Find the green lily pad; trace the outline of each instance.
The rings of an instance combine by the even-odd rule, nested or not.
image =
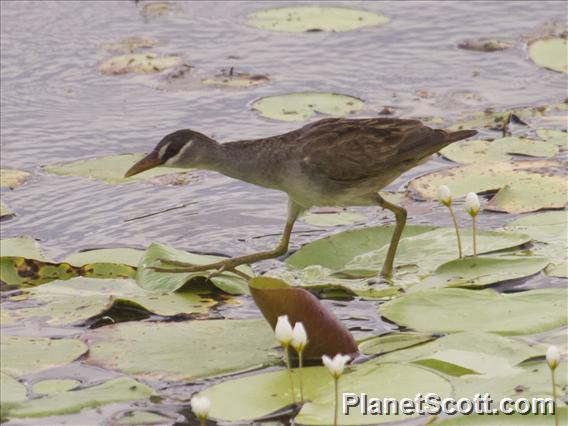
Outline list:
[[[283,408],[291,403],[290,387],[288,375],[285,369],[226,381],[212,386],[199,393],[212,401],[210,417],[222,421],[238,421],[250,423],[255,419],[262,417]],[[400,398],[423,393],[434,392],[445,397],[450,396],[452,391],[448,381],[435,373],[417,366],[390,364],[381,364],[374,361],[350,367],[339,381],[339,392],[351,392],[357,394],[365,393],[370,396],[388,395],[393,398]],[[325,367],[309,367],[302,370],[306,402],[298,415],[294,420],[294,424],[311,425],[333,425],[333,379]],[[365,425],[382,423],[411,418],[411,416],[400,413],[396,415],[367,416],[361,415],[359,409],[351,409],[348,415],[339,414],[338,425]],[[294,369],[294,381],[298,383],[298,371]],[[298,384],[295,389],[299,398]]]
[[[309,212],[300,216],[300,220],[311,225],[324,227],[337,226],[366,222],[369,219],[364,215],[346,211],[340,211],[338,212]]]
[[[147,411],[140,411],[130,411],[126,413],[115,422],[114,424],[122,426],[125,425],[139,426],[154,425],[158,425],[162,426],[176,423],[176,420],[153,412]]]
[[[146,322],[128,322],[88,331],[85,335],[89,345],[89,355],[86,363],[150,379],[180,381],[190,381],[195,379],[257,368],[271,361],[271,351],[277,345],[272,330],[263,319],[248,319],[246,320],[207,320],[164,323]]]
[[[204,314],[218,302],[200,295],[199,291],[193,290],[162,294],[143,290],[134,281],[125,279],[113,280],[78,278],[74,278],[67,281],[54,281],[36,288],[25,291],[26,298],[22,301],[20,296],[16,296],[14,301],[10,303],[4,303],[2,309],[2,319],[4,325],[10,325],[27,321],[33,318],[45,318],[45,322],[50,325],[67,325],[80,323],[108,310],[117,302],[138,307],[159,315],[167,316],[195,314]]]
[[[496,416],[492,415],[489,416],[482,414],[461,415],[450,418],[437,420],[436,424],[442,426],[551,426],[555,424],[554,415],[550,414],[526,414],[512,413],[512,414]],[[560,416],[559,425],[568,424],[568,407],[564,406],[556,407]]]
[[[552,157],[558,153],[558,147],[551,143],[518,137],[505,137],[491,142],[483,140],[473,140],[460,142],[452,144],[440,151],[442,155],[452,161],[464,164],[508,161],[512,158],[512,154],[514,154],[537,157]]]
[[[45,256],[42,252],[39,245],[36,240],[28,236],[19,236],[21,237],[8,238],[0,240],[0,253],[2,253],[2,257],[10,256],[13,257],[22,257],[30,259],[47,260]]]
[[[248,16],[247,24],[257,28],[276,31],[297,32],[312,32],[321,31],[340,32],[349,31],[363,27],[383,25],[390,21],[386,16],[372,12],[342,7],[298,6],[293,7],[286,7],[256,11]]]
[[[4,408],[12,405],[18,403],[27,399],[27,390],[26,386],[21,383],[11,376],[7,374],[0,370],[0,405]]]
[[[135,380],[125,377],[121,377],[92,387],[70,391],[66,391],[27,401],[19,404],[9,409],[8,413],[8,417],[42,417],[75,413],[87,408],[95,408],[106,404],[133,401],[146,399],[155,395],[155,392],[149,387]]]
[[[110,156],[81,160],[57,166],[48,166],[44,169],[49,173],[64,176],[80,176],[103,181],[112,184],[116,184],[147,180],[163,175],[172,173],[187,172],[187,169],[158,167],[146,171],[131,177],[125,178],[124,175],[128,169],[145,156],[142,154],[126,154],[120,155]]]
[[[127,265],[133,267],[137,266],[144,253],[143,250],[128,248],[111,248],[107,249],[99,249],[82,251],[71,255],[66,258],[64,261],[74,266],[83,266],[89,264],[102,263]]]
[[[124,38],[116,42],[108,43],[104,44],[103,47],[105,49],[112,52],[126,52],[131,53],[137,50],[142,49],[146,49],[154,47],[157,45],[157,41],[148,38],[133,36],[135,37],[130,37]]]
[[[192,279],[196,277],[207,277],[210,272],[206,271],[190,273],[177,273],[159,272],[150,268],[154,266],[162,268],[176,268],[175,266],[162,263],[158,260],[163,259],[185,262],[198,265],[206,264],[225,259],[221,257],[202,255],[191,253],[176,249],[157,243],[152,243],[148,248],[140,262],[137,274],[137,282],[143,288],[150,291],[163,292],[173,292],[179,289]],[[248,283],[245,279],[231,272],[224,272],[208,279],[221,290],[230,294],[249,294]],[[252,269],[245,265],[240,265],[237,269],[251,276],[253,275]]]
[[[449,287],[474,288],[486,286],[508,280],[517,279],[533,275],[544,269],[549,263],[548,259],[544,257],[525,257],[505,256],[495,257],[478,257],[459,259],[453,260],[439,266],[431,276],[412,289],[415,290],[436,287]]]
[[[77,380],[71,379],[48,379],[37,382],[33,384],[32,389],[34,393],[39,394],[50,395],[74,389],[80,386],[81,382]]]
[[[485,331],[505,335],[515,335],[536,333],[567,324],[566,314],[568,301],[566,290],[557,289],[534,290],[512,294],[501,294],[489,289],[475,291],[455,288],[443,288],[410,293],[381,305],[380,312],[382,316],[400,325],[422,332],[428,333],[469,331],[474,330]]]
[[[10,217],[15,215],[15,214],[8,206],[3,203],[0,203],[0,218],[5,218]]]
[[[519,218],[509,223],[505,229],[517,232],[525,232],[534,240],[541,243],[532,248],[532,252],[538,255],[544,256],[548,258],[550,263],[545,270],[545,273],[550,276],[563,277],[568,277],[568,240],[566,236],[568,233],[568,211],[556,211],[554,212],[546,212]]]
[[[130,54],[122,55],[111,58],[104,61],[98,65],[99,72],[104,75],[118,75],[130,73],[136,73],[140,74],[160,72],[164,70],[182,64],[181,58],[177,56],[167,56],[161,57],[153,53],[132,53]]]
[[[346,116],[363,108],[364,103],[361,99],[346,95],[334,93],[318,92],[301,92],[289,94],[269,96],[258,99],[252,105],[253,109],[265,117],[277,120],[286,121],[306,121],[315,113],[334,116]]]
[[[13,189],[23,184],[31,175],[30,173],[23,171],[19,170],[11,169],[0,168],[0,187]]]
[[[359,346],[360,352],[367,355],[380,354],[384,354],[396,351],[424,343],[435,339],[435,336],[430,334],[418,333],[408,333],[393,333],[371,338],[362,342]]]
[[[529,212],[547,208],[563,208],[568,201],[568,195],[565,177],[554,175],[563,173],[564,167],[560,162],[548,160],[539,161],[520,161],[504,163],[473,164],[444,170],[420,177],[411,181],[408,187],[410,194],[418,198],[437,199],[437,188],[441,185],[447,185],[456,198],[471,192],[499,191],[484,207],[489,210],[516,213]]]
[[[568,40],[561,38],[548,38],[538,40],[530,44],[528,51],[530,58],[539,66],[558,72],[568,73]]]
[[[9,374],[17,376],[37,372],[53,367],[68,364],[87,352],[88,348],[83,342],[75,339],[62,339],[32,338],[16,336],[7,336],[2,334],[0,347],[1,353],[0,362],[1,370]]]
[[[537,129],[537,133],[538,137],[546,141],[546,142],[554,144],[561,147],[565,147],[568,146],[568,132],[564,131],[549,129]]]
[[[270,80],[266,75],[246,73],[247,72],[233,72],[233,68],[228,72],[224,70],[219,74],[213,77],[204,79],[201,82],[202,84],[223,87],[245,88],[248,87],[261,85],[266,83]]]

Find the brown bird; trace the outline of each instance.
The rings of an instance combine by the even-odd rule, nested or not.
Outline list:
[[[219,172],[227,176],[264,187],[285,191],[288,195],[288,214],[285,228],[279,244],[272,250],[231,258],[206,265],[195,265],[162,259],[163,263],[177,266],[167,272],[192,272],[208,270],[235,270],[236,266],[280,256],[286,254],[294,223],[300,213],[313,206],[367,206],[378,205],[393,212],[396,218],[396,224],[381,274],[387,278],[392,275],[394,258],[407,216],[406,210],[385,200],[377,192],[406,171],[427,160],[429,156],[452,143],[476,135],[476,130],[463,130],[449,133],[443,130],[429,128],[417,120],[388,118],[352,119],[342,118],[326,118],[285,134],[260,139],[239,141],[221,144],[203,134],[189,129],[176,131],[164,137],[148,155],[130,168],[124,176],[128,177],[160,165],[174,167],[207,169]]]

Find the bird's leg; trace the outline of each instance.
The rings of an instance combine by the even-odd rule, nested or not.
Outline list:
[[[237,273],[236,267],[240,265],[253,263],[263,260],[274,258],[285,254],[288,249],[291,233],[295,222],[300,212],[304,209],[290,200],[288,208],[288,215],[286,225],[281,239],[278,245],[273,249],[268,251],[230,258],[209,264],[201,265],[197,265],[176,261],[172,261],[165,259],[160,259],[160,263],[173,265],[178,267],[172,268],[167,268],[149,267],[158,272],[183,273],[196,272],[210,270],[216,271],[223,270],[231,271]]]
[[[396,224],[383,267],[381,273],[384,278],[392,278],[393,266],[394,260],[399,242],[406,223],[407,213],[405,209],[399,206],[393,204],[387,201],[379,195],[377,193],[377,202],[382,208],[390,210],[395,214]]]

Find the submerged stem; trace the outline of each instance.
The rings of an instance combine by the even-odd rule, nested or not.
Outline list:
[[[457,240],[458,247],[458,251],[459,259],[463,258],[461,239],[459,231],[459,229],[455,215],[451,206],[451,205],[448,206],[450,213],[451,217],[455,228]]]
[[[296,404],[295,391],[292,374],[290,363],[289,349],[289,345],[285,345],[285,350],[286,366],[288,371],[292,396],[292,400],[293,404]]]
[[[303,377],[302,373],[303,363],[303,350],[298,351],[299,361],[299,370],[300,390],[300,402],[302,403],[304,402],[303,383]]]
[[[477,251],[476,232],[476,216],[472,216],[472,223],[473,241],[473,255],[476,256],[477,256]]]

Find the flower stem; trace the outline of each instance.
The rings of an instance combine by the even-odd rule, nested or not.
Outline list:
[[[448,206],[453,223],[455,228],[458,246],[458,250],[459,258],[463,258],[462,247],[459,229],[455,215],[451,206],[452,205]]]
[[[303,350],[298,351],[299,361],[299,370],[300,390],[300,402],[302,403],[304,402],[303,383],[302,369],[303,367]]]
[[[551,368],[552,386],[552,392],[554,405],[555,425],[555,426],[559,426],[559,411],[557,405],[557,397],[556,386],[555,373],[555,369]]]
[[[477,256],[477,250],[476,231],[476,216],[472,216],[472,222],[473,240],[473,255],[476,256]]]
[[[289,349],[289,345],[285,345],[285,351],[286,365],[289,375],[291,391],[292,395],[292,400],[293,404],[296,404],[295,391],[294,385],[290,363]]]
[[[334,377],[334,391],[335,395],[334,410],[334,421],[333,426],[337,426],[338,422],[338,402],[339,398],[338,387],[338,383],[339,377]]]
[[[200,426],[204,426],[206,425],[205,421],[206,423],[206,417],[199,417],[200,425]]]

